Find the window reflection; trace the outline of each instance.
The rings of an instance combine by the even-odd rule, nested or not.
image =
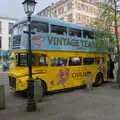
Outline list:
[[[12,33],[13,36],[22,34],[26,31],[27,31],[28,28],[26,23],[22,23],[18,25],[17,25],[13,28]]]
[[[64,26],[51,25],[51,33],[55,33],[61,35],[67,35],[67,28],[63,27]]]
[[[94,60],[96,59],[92,58],[83,58],[83,64],[86,65],[90,65],[94,64]]]
[[[41,33],[48,33],[48,24],[46,23],[41,22],[33,21],[31,25],[32,32],[38,33],[36,32]]]
[[[82,63],[82,58],[80,57],[70,57],[69,60],[69,66],[80,66]]]
[[[67,64],[67,59],[62,57],[54,57],[56,58],[52,58],[51,61],[51,66],[66,66]]]
[[[73,29],[69,29],[69,36],[77,37],[81,37],[81,30]]]
[[[45,54],[32,54],[32,65],[35,66],[48,66],[47,57]],[[27,66],[27,61],[28,55],[27,54],[19,53],[16,55],[16,65],[19,66]]]

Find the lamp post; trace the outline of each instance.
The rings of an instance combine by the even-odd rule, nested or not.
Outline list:
[[[25,14],[27,15],[28,23],[28,58],[27,56],[28,60],[27,58],[28,62],[28,95],[27,110],[29,112],[36,111],[36,103],[34,97],[34,81],[32,77],[32,58],[31,43],[31,16],[34,11],[36,3],[35,0],[26,0],[23,2],[22,3],[24,7]]]

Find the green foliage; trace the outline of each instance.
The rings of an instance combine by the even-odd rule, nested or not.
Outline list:
[[[95,32],[96,48],[98,48],[95,50],[99,51],[103,51],[108,52],[109,47],[111,43],[112,43],[114,39],[111,33],[109,32],[107,32],[103,30],[104,31],[101,31]]]
[[[99,4],[98,7],[99,5],[99,10],[100,14],[98,18],[93,22],[90,24],[91,26],[96,28],[96,31],[100,31],[99,30],[102,32],[96,32],[95,36],[97,51],[101,50],[105,49],[103,50],[108,50],[111,45],[112,45],[115,38],[114,37],[114,36],[111,31],[112,30],[110,29],[115,27],[115,10],[116,10],[115,6],[115,2],[117,2],[117,0],[116,1],[114,0],[104,0],[104,2]],[[120,15],[117,15],[116,18],[119,23],[120,20]]]

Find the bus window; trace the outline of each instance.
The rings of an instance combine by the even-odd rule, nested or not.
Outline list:
[[[104,65],[105,62],[105,58],[103,57],[102,56],[101,60]]]
[[[36,32],[34,33],[41,32],[48,33],[48,28],[49,28],[47,23],[40,22],[34,21],[31,23],[31,26],[32,32]]]
[[[27,55],[25,54],[20,53],[22,54],[20,54],[19,52],[16,56],[16,66],[26,66],[27,64]]]
[[[69,36],[77,37],[81,37],[81,30],[73,29],[69,29]]]
[[[67,28],[63,27],[64,26],[51,25],[51,33],[54,33],[62,35],[67,35]]]
[[[94,58],[83,58],[83,64],[86,65],[90,65],[94,64]]]
[[[67,64],[67,59],[60,57],[54,57],[56,58],[52,58],[51,61],[51,66],[66,66]]]
[[[83,30],[83,37],[89,39],[87,38],[91,39],[94,39],[94,32],[85,30]]]
[[[97,57],[95,59],[95,64],[99,64],[100,63],[100,59],[101,58]]]
[[[41,54],[39,57],[39,65],[42,66],[48,66],[47,60],[47,56],[45,54]]]
[[[11,47],[14,49],[20,49],[21,37],[20,35],[15,35],[15,37],[14,35],[12,39],[14,40],[12,41],[13,43]]]
[[[32,65],[35,66],[47,66],[48,65],[47,62],[47,56],[45,55],[40,55],[40,56],[36,54],[32,54]],[[19,66],[27,66],[27,54],[19,53],[16,55],[16,65]]]
[[[80,66],[82,62],[82,61],[81,57],[70,57],[69,60],[69,66]]]

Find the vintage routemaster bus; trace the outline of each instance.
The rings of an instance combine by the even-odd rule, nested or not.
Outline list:
[[[91,71],[92,79],[93,83],[97,85],[101,84],[107,80],[107,51],[102,50],[98,52],[96,49],[96,44],[94,35],[94,31],[89,28],[89,27],[82,25],[64,22],[65,21],[34,15],[36,16],[32,16],[31,24],[32,34],[31,38],[32,46],[32,75],[34,80],[41,80],[42,84],[43,92],[50,91],[63,90],[67,88],[71,88],[81,86],[86,84],[87,77],[87,73]],[[17,91],[23,91],[27,90],[28,86],[27,82],[28,78],[27,56],[28,36],[26,32],[27,28],[27,20],[26,18],[15,24],[12,30],[12,38],[10,44],[11,58],[10,58],[9,81],[9,85],[12,90]]]

